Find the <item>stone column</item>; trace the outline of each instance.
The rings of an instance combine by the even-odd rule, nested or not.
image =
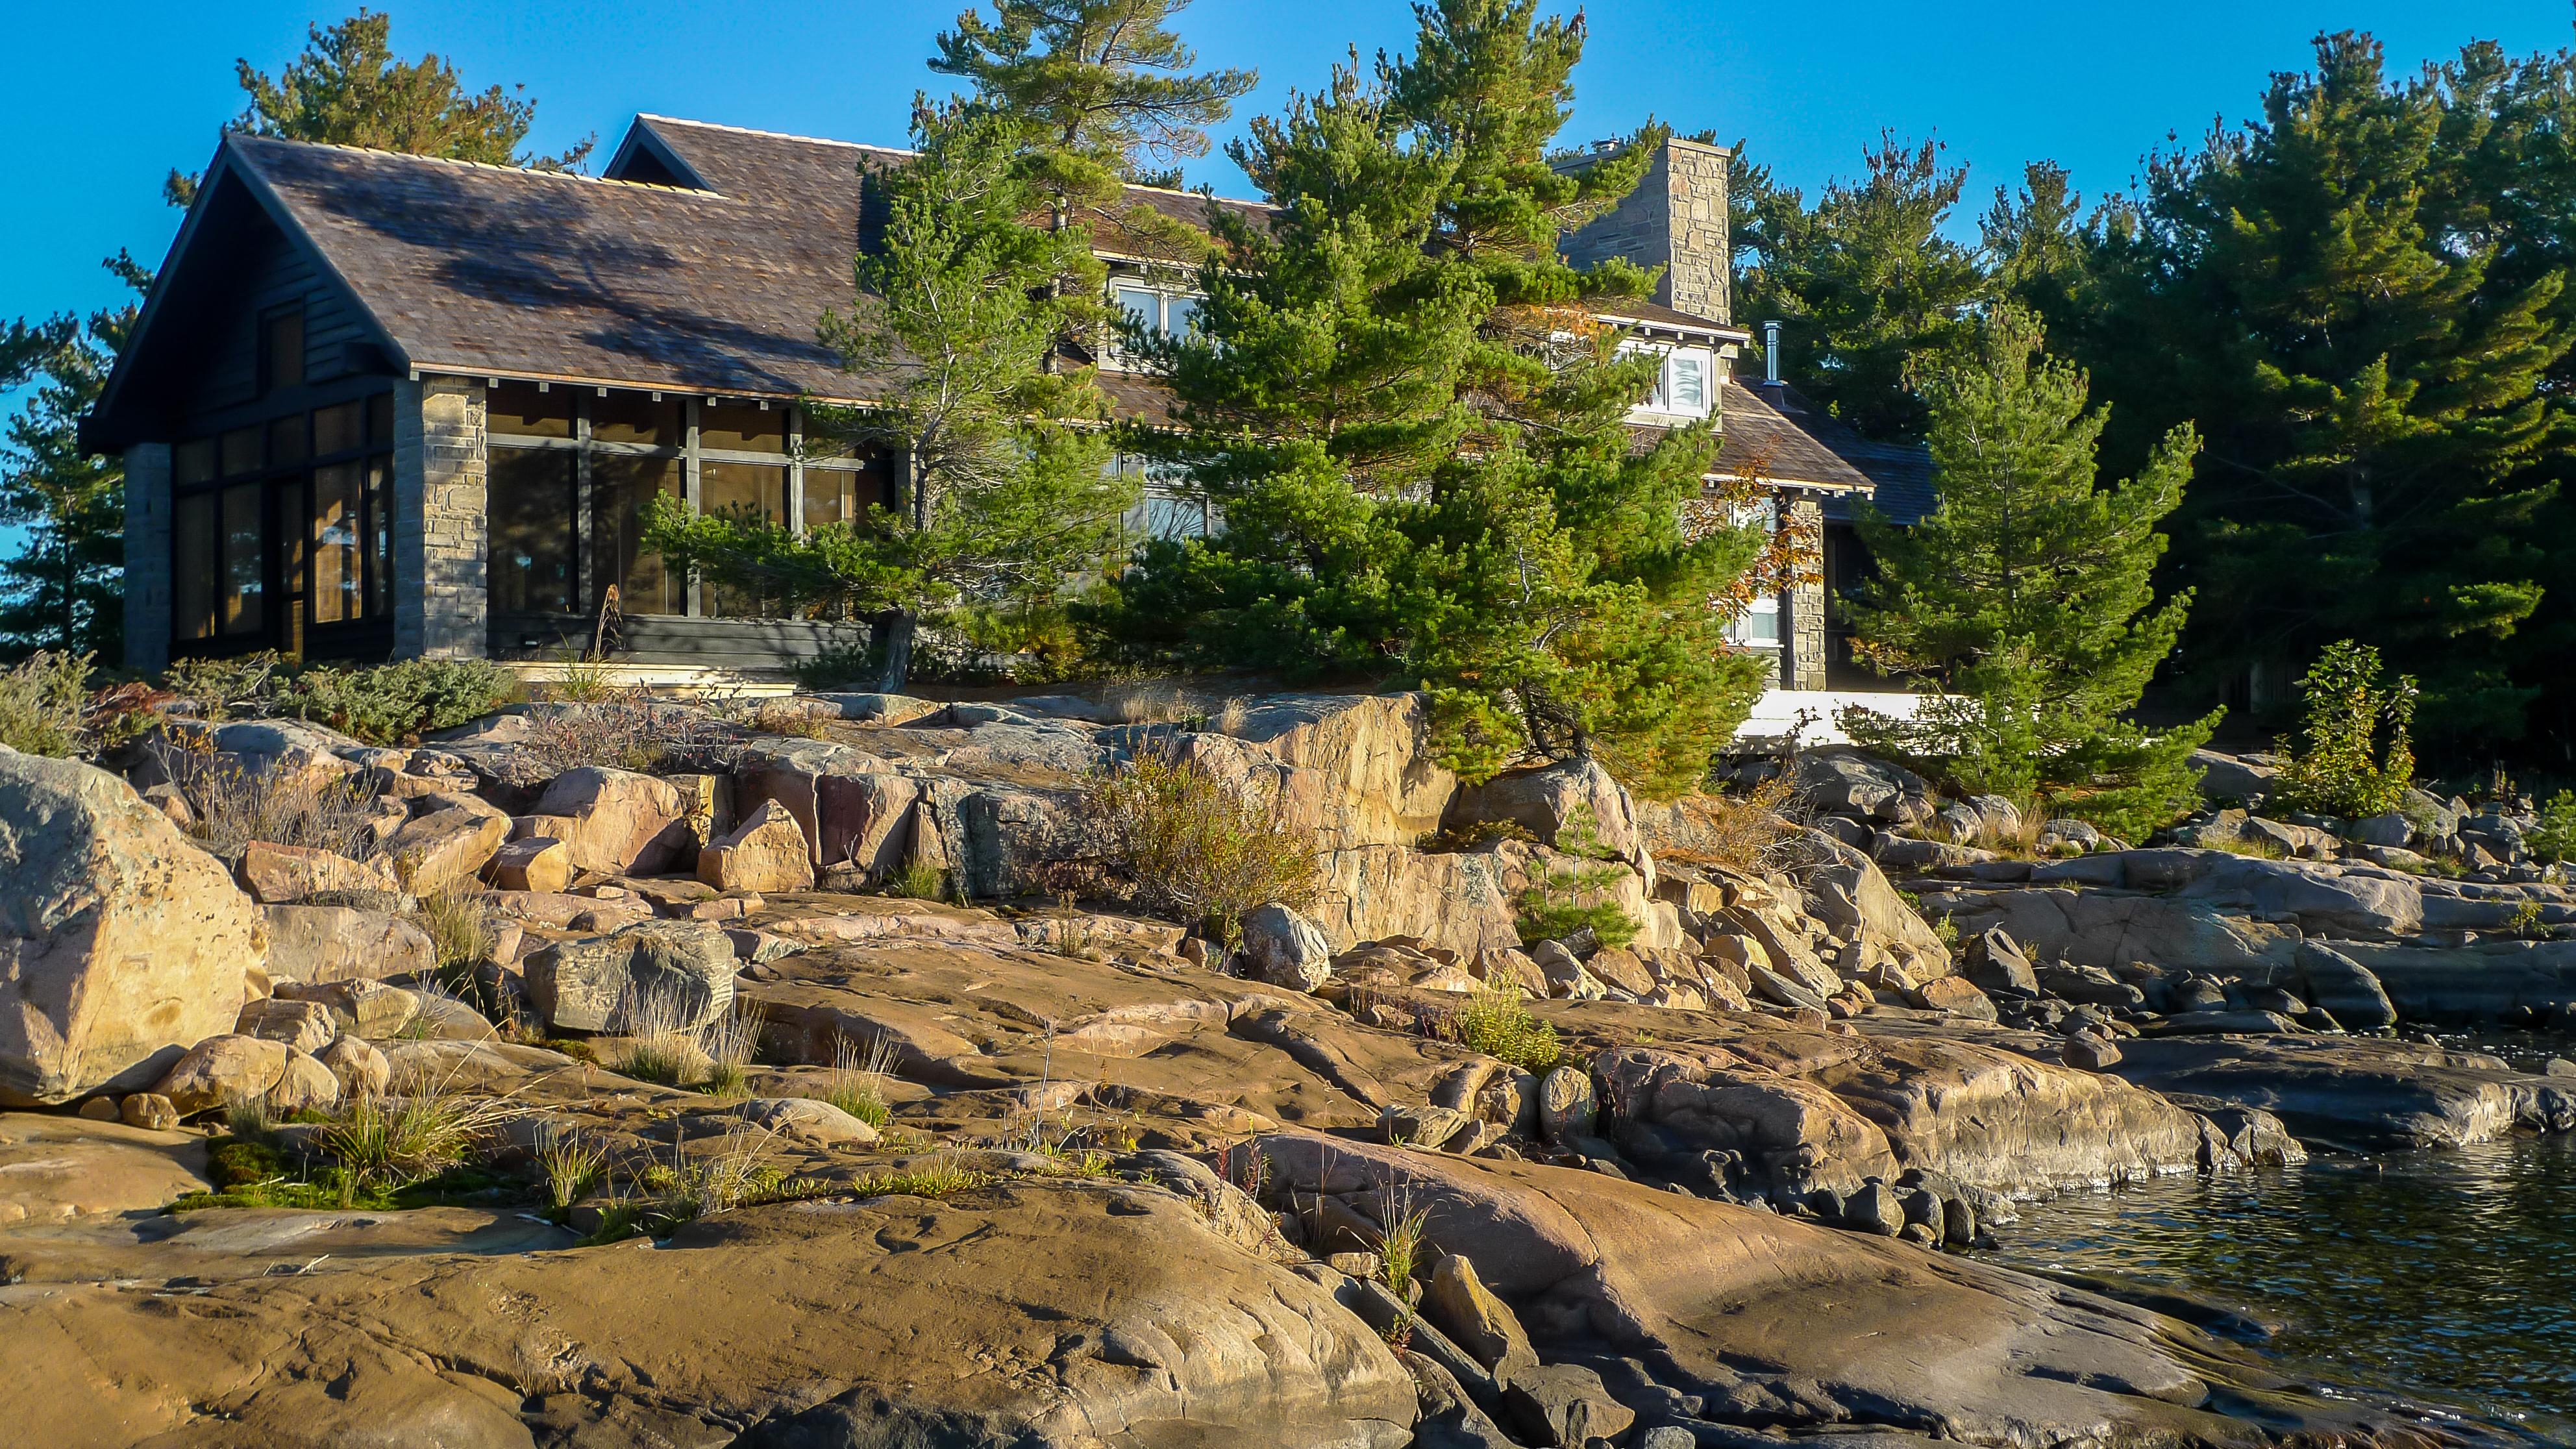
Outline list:
[[[1820,580],[1795,584],[1784,596],[1782,685],[1795,690],[1821,690],[1827,688],[1827,643],[1824,583]],[[1821,505],[1813,496],[1797,496],[1786,501],[1790,525],[1808,537],[1821,538]]]
[[[1728,177],[1730,156],[1728,150],[1676,138],[1667,144],[1659,176],[1649,176],[1647,185],[1660,181],[1666,188],[1668,270],[1659,285],[1659,300],[1677,310],[1724,323],[1731,321]]]
[[[428,378],[397,384],[395,403],[395,657],[483,657],[488,651],[488,549],[486,407],[483,384],[470,379]]]
[[[173,628],[172,562],[172,447],[164,442],[131,445],[122,456],[125,491],[123,641],[126,669],[156,674],[168,664]]]

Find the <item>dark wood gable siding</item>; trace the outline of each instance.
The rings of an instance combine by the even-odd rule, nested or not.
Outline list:
[[[219,293],[220,301],[206,310],[199,339],[201,365],[179,408],[192,432],[216,425],[221,414],[257,400],[259,393],[259,321],[276,309],[301,305],[305,320],[305,383],[324,383],[363,369],[350,365],[361,360],[373,363],[363,347],[353,356],[352,345],[366,343],[370,332],[365,319],[304,248],[295,244],[262,212],[252,210],[237,234],[228,267],[234,282]]]

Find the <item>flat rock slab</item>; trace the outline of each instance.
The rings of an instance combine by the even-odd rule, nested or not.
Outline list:
[[[2363,1038],[2234,1036],[2142,1039],[2122,1043],[2123,1056],[2108,1072],[2159,1092],[2195,1094],[2274,1113],[2304,1143],[2366,1150],[2456,1146],[2483,1141],[2517,1130],[2564,1131],[2576,1129],[2576,1081],[2507,1071],[2492,1058],[2468,1058],[2416,1043]]]
[[[0,1281],[19,1283],[127,1282],[204,1284],[283,1273],[317,1271],[371,1259],[436,1254],[512,1254],[568,1248],[576,1237],[562,1228],[514,1211],[440,1207],[400,1212],[315,1212],[285,1209],[217,1209],[26,1228],[0,1234]]]
[[[1329,1198],[1364,1216],[1388,1207],[1426,1212],[1428,1242],[1472,1259],[1495,1292],[1517,1308],[1544,1360],[1610,1354],[1658,1377],[1644,1387],[1657,1399],[1697,1395],[1708,1418],[1806,1428],[1941,1424],[1946,1439],[1985,1444],[2160,1442],[2237,1445],[2266,1443],[2283,1430],[2386,1432],[2398,1426],[2363,1409],[2306,1395],[2265,1370],[2250,1354],[2142,1309],[1981,1263],[1568,1169],[1452,1157],[1297,1134],[1262,1137],[1276,1200]]]
[[[1398,1445],[1417,1412],[1413,1380],[1386,1345],[1321,1287],[1239,1247],[1202,1223],[1188,1200],[1156,1187],[1088,1185],[990,1188],[937,1202],[899,1197],[755,1209],[698,1222],[665,1241],[506,1256],[399,1257],[226,1283],[178,1300],[99,1287],[18,1288],[0,1306],[0,1335],[13,1349],[0,1417],[45,1428],[50,1442],[83,1445],[359,1443],[526,1447],[536,1442],[669,1444],[1098,1443],[1108,1434],[1144,1444]]]
[[[67,1115],[15,1112],[0,1114],[0,1225],[54,1222],[155,1209],[188,1192],[207,1190],[205,1139],[193,1133],[159,1132]]]

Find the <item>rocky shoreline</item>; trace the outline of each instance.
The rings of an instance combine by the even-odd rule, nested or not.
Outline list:
[[[2015,1202],[2064,1188],[2576,1126],[2576,1066],[2530,1074],[2403,1035],[2452,1019],[2566,1023],[2576,983],[2575,940],[2492,938],[2501,923],[2554,927],[2567,898],[2484,827],[2452,822],[2499,878],[2434,879],[2381,863],[2058,838],[2033,860],[1903,834],[1955,810],[1903,771],[1842,752],[1797,762],[1812,818],[1748,861],[1729,806],[1640,806],[1589,763],[1463,786],[1435,765],[1413,697],[1272,696],[1216,719],[1115,723],[1075,698],[960,705],[852,694],[722,729],[671,705],[668,730],[706,748],[657,772],[549,764],[531,732],[584,706],[530,706],[412,749],[376,750],[293,721],[170,726],[198,769],[351,791],[375,822],[356,853],[256,842],[214,854],[167,751],[90,765],[0,754],[0,835],[18,891],[5,925],[15,1008],[0,1032],[0,1308],[23,1361],[0,1406],[66,1444],[821,1445],[1774,1445],[1830,1428],[1840,1443],[2434,1444],[2423,1425],[2314,1393],[2178,1319],[1956,1255],[2012,1224]],[[1272,802],[1320,850],[1321,900],[1253,913],[1239,953],[1082,897],[1100,867],[1085,782],[1144,751],[1192,762]],[[473,1112],[471,1163],[372,1206],[259,1200],[258,1190],[349,1166],[352,1119],[429,1100]],[[649,991],[683,1004],[687,1033],[753,1021],[759,1037],[731,1090],[696,1090],[640,1076],[632,1005]],[[1579,868],[1639,926],[1631,943],[1521,939],[1521,893]],[[1552,1038],[1544,1059],[1477,1050],[1466,1015],[1496,1001]],[[428,902],[467,902],[489,930],[458,994]],[[883,894],[907,868],[947,873],[973,905]],[[845,1108],[854,1043],[876,1054],[872,1122]],[[569,1142],[596,1167],[548,1205]]]

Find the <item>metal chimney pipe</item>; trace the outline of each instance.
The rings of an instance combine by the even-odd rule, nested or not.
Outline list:
[[[1761,324],[1765,359],[1765,385],[1776,388],[1781,382],[1779,352],[1782,321],[1768,320]]]

